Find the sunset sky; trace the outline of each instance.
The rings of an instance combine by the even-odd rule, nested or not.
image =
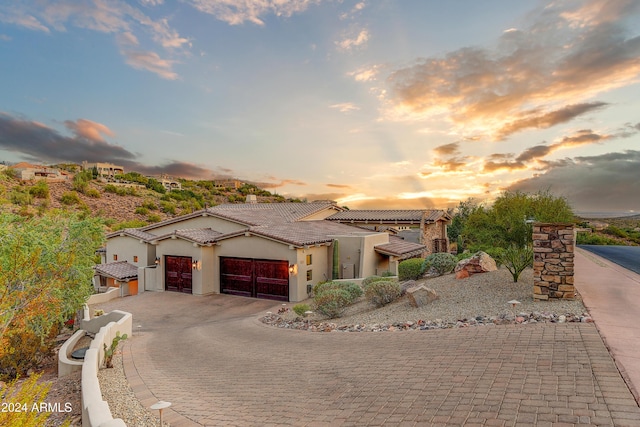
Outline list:
[[[180,0],[94,0],[24,1],[0,4],[0,161],[42,163],[108,161],[147,174],[167,173],[196,180],[235,176],[286,196],[336,200],[352,208],[446,208],[470,197],[488,201],[504,189],[545,190],[567,197],[576,211],[640,211],[640,0],[535,1],[531,0]]]

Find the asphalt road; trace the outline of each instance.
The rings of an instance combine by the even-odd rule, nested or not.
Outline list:
[[[578,247],[582,248],[619,265],[640,275],[640,246],[619,246],[597,245],[579,245]]]

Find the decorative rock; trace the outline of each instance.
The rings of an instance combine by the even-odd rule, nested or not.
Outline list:
[[[439,298],[435,291],[422,285],[420,286],[411,288],[407,290],[407,294],[410,302],[414,307],[421,307],[432,302]]]
[[[416,286],[417,282],[414,280],[408,280],[400,283],[401,291],[401,295],[402,295],[406,294],[407,290]]]
[[[498,270],[495,261],[486,252],[479,251],[470,258],[461,260],[456,266],[454,271],[457,273],[464,270],[468,273],[469,277],[474,274]],[[456,277],[458,278],[458,276],[456,273]]]
[[[456,272],[455,274],[455,278],[458,279],[464,279],[469,277],[469,273],[467,270],[463,269],[461,270]]]

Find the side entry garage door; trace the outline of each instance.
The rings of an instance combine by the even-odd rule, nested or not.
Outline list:
[[[170,291],[174,291],[188,293],[192,293],[192,261],[191,257],[171,256],[165,256],[165,290]]]
[[[267,260],[221,257],[220,279],[221,293],[266,299],[289,301],[289,280],[288,261]]]

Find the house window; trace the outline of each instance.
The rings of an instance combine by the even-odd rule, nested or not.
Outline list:
[[[312,265],[312,254],[308,254],[310,255],[306,255],[306,265]]]
[[[312,270],[307,270],[306,274],[307,278],[307,281],[312,281]]]
[[[137,263],[138,261],[138,256],[133,256],[133,262]]]
[[[116,261],[117,261],[118,257],[117,254],[113,254],[113,260]]]

